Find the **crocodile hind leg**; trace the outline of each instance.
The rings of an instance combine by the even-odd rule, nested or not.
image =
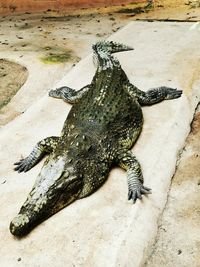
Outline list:
[[[140,104],[143,105],[150,105],[161,102],[161,101],[166,100],[174,99],[179,98],[182,94],[182,90],[178,90],[176,89],[163,86],[156,88],[151,89],[146,92],[140,90],[135,86],[130,83],[126,86],[126,88],[130,96],[132,96],[137,99]]]
[[[84,94],[89,90],[90,86],[91,85],[86,85],[86,86],[77,91],[73,89],[66,86],[61,87],[54,90],[50,90],[49,92],[49,96],[52,97],[62,99],[67,102],[71,104],[78,102],[79,98],[80,100]]]
[[[128,189],[128,200],[133,200],[133,203],[135,203],[138,198],[141,199],[143,194],[149,194],[151,193],[151,189],[147,187],[143,186],[143,177],[140,165],[136,158],[131,152],[132,151],[128,151],[124,153],[123,153],[118,156],[118,165],[127,171]]]
[[[29,156],[13,164],[16,165],[18,165],[13,169],[19,172],[26,172],[32,168],[34,166],[42,159],[45,154],[48,154],[52,152],[56,146],[59,139],[59,137],[53,136],[49,137],[48,137],[38,142],[29,155]]]

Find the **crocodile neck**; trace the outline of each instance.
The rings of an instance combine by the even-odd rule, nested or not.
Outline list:
[[[106,50],[102,49],[96,49],[98,50],[94,51],[94,60],[97,64],[97,72],[101,72],[103,70],[111,70],[115,68],[120,67],[120,64],[118,60],[112,56],[110,52]]]

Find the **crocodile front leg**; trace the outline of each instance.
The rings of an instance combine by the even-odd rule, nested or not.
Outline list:
[[[50,154],[55,148],[59,139],[59,137],[54,136],[48,137],[38,142],[29,155],[29,156],[13,164],[16,165],[17,165],[14,169],[14,170],[19,172],[19,173],[23,172],[27,172],[29,170],[34,166],[43,158],[45,154]]]
[[[76,103],[80,100],[85,93],[90,89],[90,85],[86,85],[86,86],[77,91],[73,89],[66,86],[61,87],[54,90],[50,90],[49,92],[49,96],[52,97],[62,99],[67,102],[71,104]]]
[[[118,165],[127,171],[128,187],[128,200],[130,200],[132,199],[134,204],[136,202],[137,198],[142,199],[142,194],[151,194],[151,189],[147,187],[143,186],[143,177],[140,165],[136,158],[131,152],[132,151],[128,151],[123,153],[118,156]]]
[[[140,90],[135,86],[130,83],[126,85],[126,90],[128,91],[129,95],[137,99],[140,104],[143,105],[150,105],[161,102],[161,101],[166,100],[174,99],[179,98],[182,94],[182,90],[179,90],[163,86],[156,88],[151,89],[146,92]]]

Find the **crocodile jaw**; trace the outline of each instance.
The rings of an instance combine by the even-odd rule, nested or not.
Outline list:
[[[10,232],[14,235],[19,237],[27,234],[36,226],[75,200],[79,194],[81,190],[82,181],[74,172],[73,168],[70,166],[66,167],[64,158],[61,158],[53,162],[51,160],[42,168],[41,172],[38,176],[36,182],[23,205],[20,210],[19,214],[11,221],[10,226]]]

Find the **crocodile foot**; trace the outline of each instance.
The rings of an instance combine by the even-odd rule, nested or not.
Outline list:
[[[16,165],[18,165],[13,169],[16,171],[17,171],[19,172],[17,173],[26,172],[32,168],[35,164],[33,164],[33,162],[29,159],[31,158],[27,157],[23,159],[22,159],[19,161],[13,164]]]
[[[70,88],[66,86],[64,86],[59,88],[58,88],[54,90],[50,90],[49,92],[49,96],[55,98],[63,99],[67,99],[73,97],[76,93],[76,91],[75,90]]]
[[[132,198],[133,202],[134,203],[135,203],[137,199],[142,199],[142,195],[152,194],[150,193],[152,193],[150,188],[144,186],[140,183],[139,183],[133,187],[129,188],[128,193],[128,200],[131,200]]]

